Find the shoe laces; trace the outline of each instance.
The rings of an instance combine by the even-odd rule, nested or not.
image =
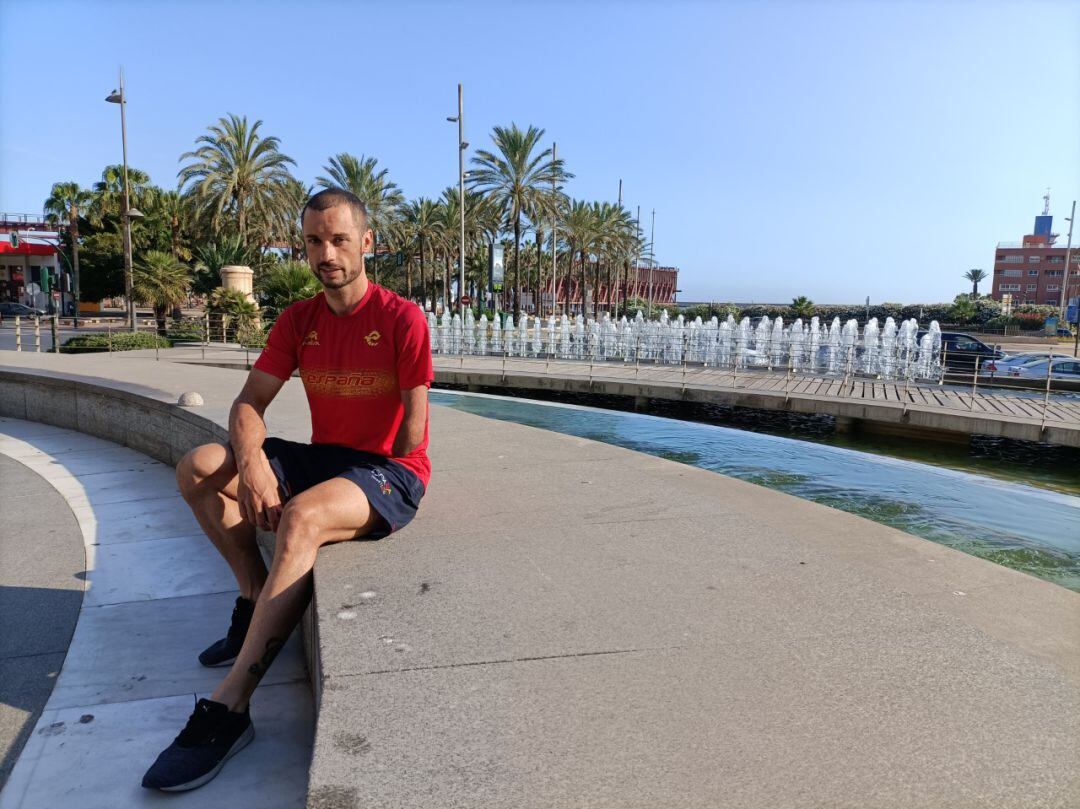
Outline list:
[[[221,718],[221,714],[213,710],[214,704],[209,700],[204,699],[200,700],[195,693],[196,705],[185,727],[176,738],[176,743],[183,747],[189,747],[203,740],[213,728],[217,725]]]
[[[253,607],[247,609],[238,598],[233,610],[230,621],[230,626],[226,636],[231,640],[242,640],[246,633],[252,617]]]

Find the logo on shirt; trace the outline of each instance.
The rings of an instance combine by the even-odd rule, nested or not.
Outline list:
[[[316,330],[311,330],[308,334],[303,343],[304,346],[319,346],[318,336]]]
[[[335,369],[301,368],[299,372],[305,388],[310,395],[352,398],[363,397],[382,396],[397,391],[397,375],[391,371],[376,369]]]
[[[381,334],[376,330],[374,330],[364,337],[365,341],[369,346],[375,347],[381,338]]]
[[[383,472],[380,470],[372,469],[370,475],[379,485],[380,490],[383,495],[388,495],[392,493],[392,488],[389,483]]]

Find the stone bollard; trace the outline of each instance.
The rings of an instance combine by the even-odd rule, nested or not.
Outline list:
[[[179,398],[177,404],[182,407],[194,407],[201,406],[205,403],[202,397],[198,392],[184,392]]]

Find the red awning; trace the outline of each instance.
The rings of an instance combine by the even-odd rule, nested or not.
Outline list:
[[[21,241],[18,247],[14,249],[8,241],[0,240],[0,254],[17,255],[44,256],[51,256],[57,254],[57,248],[53,246],[44,244],[30,243],[26,241]]]

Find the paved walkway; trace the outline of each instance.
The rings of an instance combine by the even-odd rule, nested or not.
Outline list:
[[[414,523],[384,542],[340,543],[321,550],[315,567],[319,715],[309,783],[309,805],[321,809],[388,807],[491,809],[667,809],[780,809],[787,807],[1070,809],[1080,804],[1080,594],[847,514],[697,468],[582,439],[433,407],[431,423],[433,482]],[[197,421],[222,426],[243,378],[235,370],[174,365],[138,357],[21,357],[0,368],[0,409],[41,413],[44,403],[64,402],[60,415],[83,429],[107,431],[144,444],[157,429],[159,452],[175,450]],[[273,434],[302,441],[311,430],[302,387],[293,379],[267,412]],[[206,404],[187,411],[164,404],[195,389]]]
[[[198,694],[207,696],[225,672],[201,668],[195,655],[225,630],[236,592],[230,572],[203,535],[176,490],[173,469],[126,448],[82,434],[45,425],[0,418],[0,451],[48,481],[69,505],[85,543],[87,588],[77,626],[55,687],[0,797],[1,809],[75,806],[84,809],[109,809],[158,805],[163,796],[140,788],[142,773],[183,726]],[[251,704],[257,734],[254,743],[225,767],[225,776],[192,793],[170,797],[170,806],[299,807],[305,803],[313,726],[313,705],[297,636],[293,636]]]
[[[84,591],[85,555],[81,531],[73,514],[62,496],[46,481],[20,462],[0,453],[0,501],[4,517],[0,522],[0,758],[0,790],[47,702],[61,668],[78,618]]]

